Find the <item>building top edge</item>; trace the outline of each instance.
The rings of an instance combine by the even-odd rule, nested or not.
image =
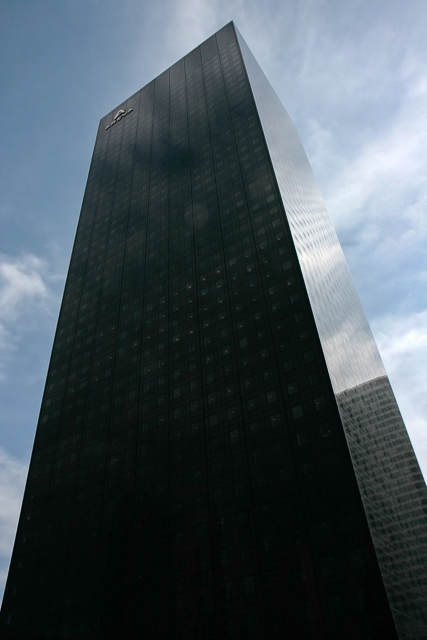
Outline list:
[[[231,27],[237,39],[237,27],[234,21],[231,20],[204,40],[202,42],[157,75],[151,80],[104,115],[100,120],[100,126],[102,126],[106,120],[110,121],[118,110],[126,107],[126,104],[151,85],[153,85],[165,74],[176,65],[178,65],[183,62],[198,50],[210,39]]]

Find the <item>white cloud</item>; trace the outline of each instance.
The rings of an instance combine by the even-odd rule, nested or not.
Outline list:
[[[173,4],[173,19],[171,20],[169,29],[170,33],[169,43],[171,49],[188,52],[188,47],[191,47],[194,40],[194,47],[209,36],[209,24],[216,25],[216,18],[221,2],[216,3],[205,0],[194,0],[186,1],[180,0]]]
[[[312,122],[310,144],[314,152],[311,156],[312,162],[321,174],[327,190],[325,194],[331,214],[341,226],[354,226],[357,221],[375,211],[387,208],[389,213],[402,204],[402,193],[410,191],[418,196],[420,189],[425,196],[427,189],[427,181],[425,175],[425,151],[427,144],[427,132],[425,126],[425,114],[427,106],[427,70],[420,67],[412,70],[410,77],[403,86],[403,93],[400,97],[400,105],[389,119],[388,126],[384,126],[378,131],[359,131],[365,141],[361,144],[352,158],[343,156],[343,149],[338,150],[338,141],[333,139],[332,130],[327,130],[316,122]],[[330,160],[325,167],[325,159]],[[401,75],[407,73],[401,69]]]
[[[332,191],[329,195],[328,200],[330,209],[341,225],[346,224],[353,226],[357,218],[364,217],[374,209],[378,211],[378,205],[391,206],[391,211],[395,210],[396,196],[400,203],[402,190],[417,190],[427,187],[424,172],[425,151],[427,136],[424,126],[420,120],[420,114],[412,113],[411,104],[405,112],[398,115],[390,130],[380,137],[373,136],[373,140],[362,148],[358,157],[344,169],[332,184]]]
[[[358,287],[367,304],[370,312],[385,314],[384,305],[388,309],[399,307],[408,311],[419,308],[418,303],[427,271],[425,256],[425,246],[427,239],[427,180],[425,172],[425,159],[427,152],[427,131],[425,125],[425,114],[427,110],[427,70],[424,63],[405,60],[395,72],[399,79],[399,100],[390,105],[387,117],[378,118],[378,129],[370,128],[367,122],[350,135],[351,141],[339,139],[342,128],[334,126],[333,117],[327,127],[316,120],[311,120],[308,137],[309,156],[315,175],[319,180],[326,204],[343,246]],[[378,109],[386,110],[385,103],[378,101]],[[360,144],[354,139],[360,132]]]
[[[9,455],[5,450],[0,447],[0,594],[3,589],[7,576],[7,569],[15,537],[17,525],[28,468],[27,464]]]
[[[0,253],[0,380],[4,379],[6,364],[12,352],[16,350],[22,332],[26,330],[33,325],[40,312],[45,312],[46,308],[44,304],[50,297],[50,291],[45,281],[46,265],[44,261],[32,254],[25,254],[19,257],[12,257]]]
[[[0,255],[0,319],[8,321],[15,320],[22,302],[38,298],[43,298],[47,296],[47,288],[41,276],[41,272],[44,266],[44,262],[30,253],[19,258],[13,258],[4,255]]]
[[[283,47],[283,32],[290,26],[286,20],[286,12],[279,3],[269,2],[265,5],[255,0],[217,0],[213,2],[209,0],[178,0],[170,3],[168,34],[167,42],[173,60],[184,55],[226,24],[233,20],[240,31],[249,44],[256,43],[258,51],[262,51],[264,60],[277,60],[278,54]]]
[[[28,469],[27,464],[9,455],[5,450],[0,447],[0,555],[10,555],[16,531],[16,527],[21,506],[24,487]]]
[[[371,325],[388,374],[398,401],[399,405],[425,477],[427,478],[427,392],[426,374],[427,366],[427,309],[419,313],[390,316],[383,318],[377,318]]]

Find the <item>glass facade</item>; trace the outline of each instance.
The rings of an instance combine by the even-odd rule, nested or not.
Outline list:
[[[427,638],[427,499],[425,483],[364,313],[355,289],[340,245],[325,208],[297,133],[289,117],[243,39],[236,30],[289,224],[341,418],[384,581],[400,638]]]
[[[426,493],[412,449],[342,255],[297,135],[281,105],[232,22],[101,120],[63,298],[0,622],[3,637],[19,639],[242,639],[418,639],[426,637],[426,579],[421,570],[426,560]]]

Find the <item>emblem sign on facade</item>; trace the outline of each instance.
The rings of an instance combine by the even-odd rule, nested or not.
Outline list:
[[[122,109],[120,109],[116,114],[113,119],[111,123],[104,129],[107,130],[122,119],[123,118],[133,111],[133,109],[130,109],[126,111]]]

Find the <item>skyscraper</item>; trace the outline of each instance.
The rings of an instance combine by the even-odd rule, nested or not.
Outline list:
[[[101,120],[61,308],[2,611],[0,630],[11,638],[146,639],[396,639],[427,639],[426,489],[389,384],[339,246],[293,124],[232,22]]]

